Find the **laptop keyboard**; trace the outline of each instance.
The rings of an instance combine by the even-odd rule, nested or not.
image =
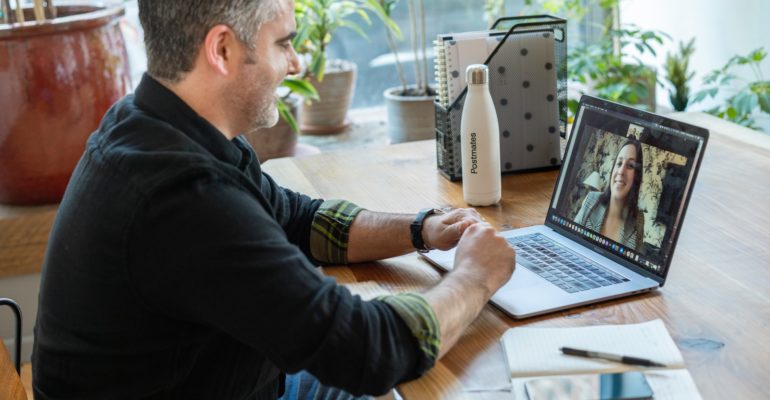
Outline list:
[[[629,281],[628,279],[612,271],[593,263],[558,244],[541,234],[532,234],[519,237],[509,238],[508,242],[515,247],[517,254],[517,262],[521,265],[569,293],[574,293],[599,287],[608,286]]]

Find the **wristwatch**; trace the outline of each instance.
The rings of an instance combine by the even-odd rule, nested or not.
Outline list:
[[[410,225],[411,239],[413,245],[418,252],[425,253],[432,249],[425,244],[422,235],[422,229],[424,220],[428,217],[435,214],[443,214],[443,210],[432,208],[426,208],[419,211],[415,218]]]

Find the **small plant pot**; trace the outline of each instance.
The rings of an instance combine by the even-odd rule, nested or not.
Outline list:
[[[11,204],[36,204],[57,202],[61,199],[72,172],[84,150],[88,136],[95,131],[108,108],[127,93],[131,87],[125,44],[118,24],[125,10],[121,5],[105,6],[66,4],[58,7],[58,18],[40,23],[36,22],[31,9],[24,9],[28,22],[0,26],[0,202]]]
[[[311,77],[310,82],[316,89],[320,99],[309,104],[303,103],[301,112],[303,117],[301,128],[302,133],[318,135],[339,133],[349,126],[350,122],[346,117],[352,100],[357,74],[357,64],[344,60],[329,61],[322,81],[318,81],[315,77]]]
[[[390,88],[384,91],[384,96],[386,100],[387,116],[387,131],[392,144],[411,141],[432,139],[436,138],[435,127],[435,114],[434,101],[435,95],[410,95],[416,88],[411,85],[407,87],[407,93],[404,95],[402,86]],[[433,93],[431,88],[429,92]]]

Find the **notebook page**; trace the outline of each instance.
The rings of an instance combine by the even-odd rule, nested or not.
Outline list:
[[[612,353],[649,359],[666,365],[670,368],[684,368],[683,358],[661,320],[657,319],[646,323],[622,325],[608,325],[572,328],[511,328],[503,334],[502,342],[512,377],[517,377],[618,372],[640,368],[609,361],[570,356],[561,354],[560,347],[571,347],[588,350]]]

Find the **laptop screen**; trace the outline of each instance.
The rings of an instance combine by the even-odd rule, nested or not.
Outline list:
[[[633,264],[664,281],[667,272],[708,136],[706,130],[641,111],[591,97],[584,96],[579,107],[549,211],[546,224],[569,235],[582,244],[593,248],[598,247],[623,264]]]

